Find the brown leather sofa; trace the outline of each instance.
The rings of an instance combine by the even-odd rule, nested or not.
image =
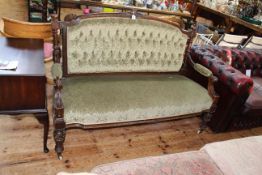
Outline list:
[[[262,53],[258,50],[249,50],[214,46],[205,47],[193,46],[191,50],[191,55],[195,62],[197,62],[203,65],[212,71],[215,76],[217,76],[218,80],[215,86],[216,91],[220,97],[215,113],[211,119],[209,125],[213,131],[218,132],[235,129],[250,128],[262,125]],[[250,76],[246,75],[250,74]]]

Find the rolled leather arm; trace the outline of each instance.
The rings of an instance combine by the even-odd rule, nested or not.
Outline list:
[[[238,94],[246,93],[250,93],[251,90],[253,86],[253,80],[249,77],[248,77],[236,69],[231,66],[227,64],[219,57],[214,53],[212,53],[208,47],[193,46],[191,49],[190,54],[192,58],[193,61],[202,65],[211,70],[213,74],[217,77],[220,82],[229,87],[233,93]]]

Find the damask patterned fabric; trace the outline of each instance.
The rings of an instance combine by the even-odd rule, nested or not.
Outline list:
[[[68,73],[92,73],[115,72],[174,72],[179,71],[182,65],[188,37],[187,35],[182,33],[179,28],[162,22],[143,19],[138,19],[134,20],[127,18],[108,17],[106,18],[93,18],[81,20],[80,24],[68,27],[67,28],[67,47]]]
[[[94,168],[91,172],[101,175],[221,175],[223,174],[205,152],[195,151],[191,151],[193,152],[188,152],[168,155],[162,156],[149,157],[124,161],[107,164],[98,166]]]
[[[62,98],[64,105],[64,118],[67,124],[73,123],[90,124],[113,123],[135,121],[169,117],[176,116],[176,118],[186,117],[180,115],[186,115],[201,112],[209,109],[212,103],[212,99],[208,94],[207,90],[193,81],[181,75],[169,74],[154,74],[152,75],[112,75],[94,76],[71,78],[66,78],[63,82]]]
[[[248,51],[243,51],[236,49],[231,49],[223,47],[201,47],[194,45],[191,50],[191,55],[194,61],[199,63],[211,70],[214,75],[218,77],[220,81],[229,87],[233,92],[237,94],[248,93],[252,90],[253,82],[250,77],[245,76],[245,72],[248,67],[252,67],[252,74],[258,74],[261,66],[262,60],[262,56],[254,52]],[[227,63],[230,57],[232,66]],[[253,64],[248,65],[250,61]],[[241,70],[242,72],[238,71]],[[230,53],[230,55],[227,54]]]

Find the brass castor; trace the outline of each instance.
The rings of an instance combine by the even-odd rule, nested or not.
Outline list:
[[[62,154],[59,154],[57,155],[59,160],[62,160],[63,158]]]
[[[203,130],[200,128],[199,128],[197,132],[197,134],[201,134]]]

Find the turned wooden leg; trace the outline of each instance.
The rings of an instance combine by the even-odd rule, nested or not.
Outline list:
[[[43,124],[44,128],[43,141],[43,149],[46,154],[47,152],[48,154],[49,150],[47,146],[47,144],[49,129],[49,119],[48,112],[44,112],[46,113],[39,113],[35,114],[36,117],[38,121],[42,124]]]
[[[65,128],[60,128],[62,129],[55,129],[54,132],[54,136],[56,145],[55,146],[55,150],[59,159],[61,160],[62,158],[62,153],[64,150],[64,145],[63,145],[65,140],[65,136],[66,132],[65,133]]]
[[[54,125],[54,134],[55,146],[55,150],[59,159],[61,160],[62,158],[62,154],[64,150],[64,144],[66,133],[66,126],[63,116],[64,118],[64,111],[63,107],[56,107],[58,106],[62,106],[61,103],[63,102],[58,102],[56,103],[60,105],[55,106],[53,112],[54,110],[54,115],[53,119]],[[59,96],[60,94],[61,93],[57,93],[56,96]],[[56,97],[59,99],[61,98]]]

